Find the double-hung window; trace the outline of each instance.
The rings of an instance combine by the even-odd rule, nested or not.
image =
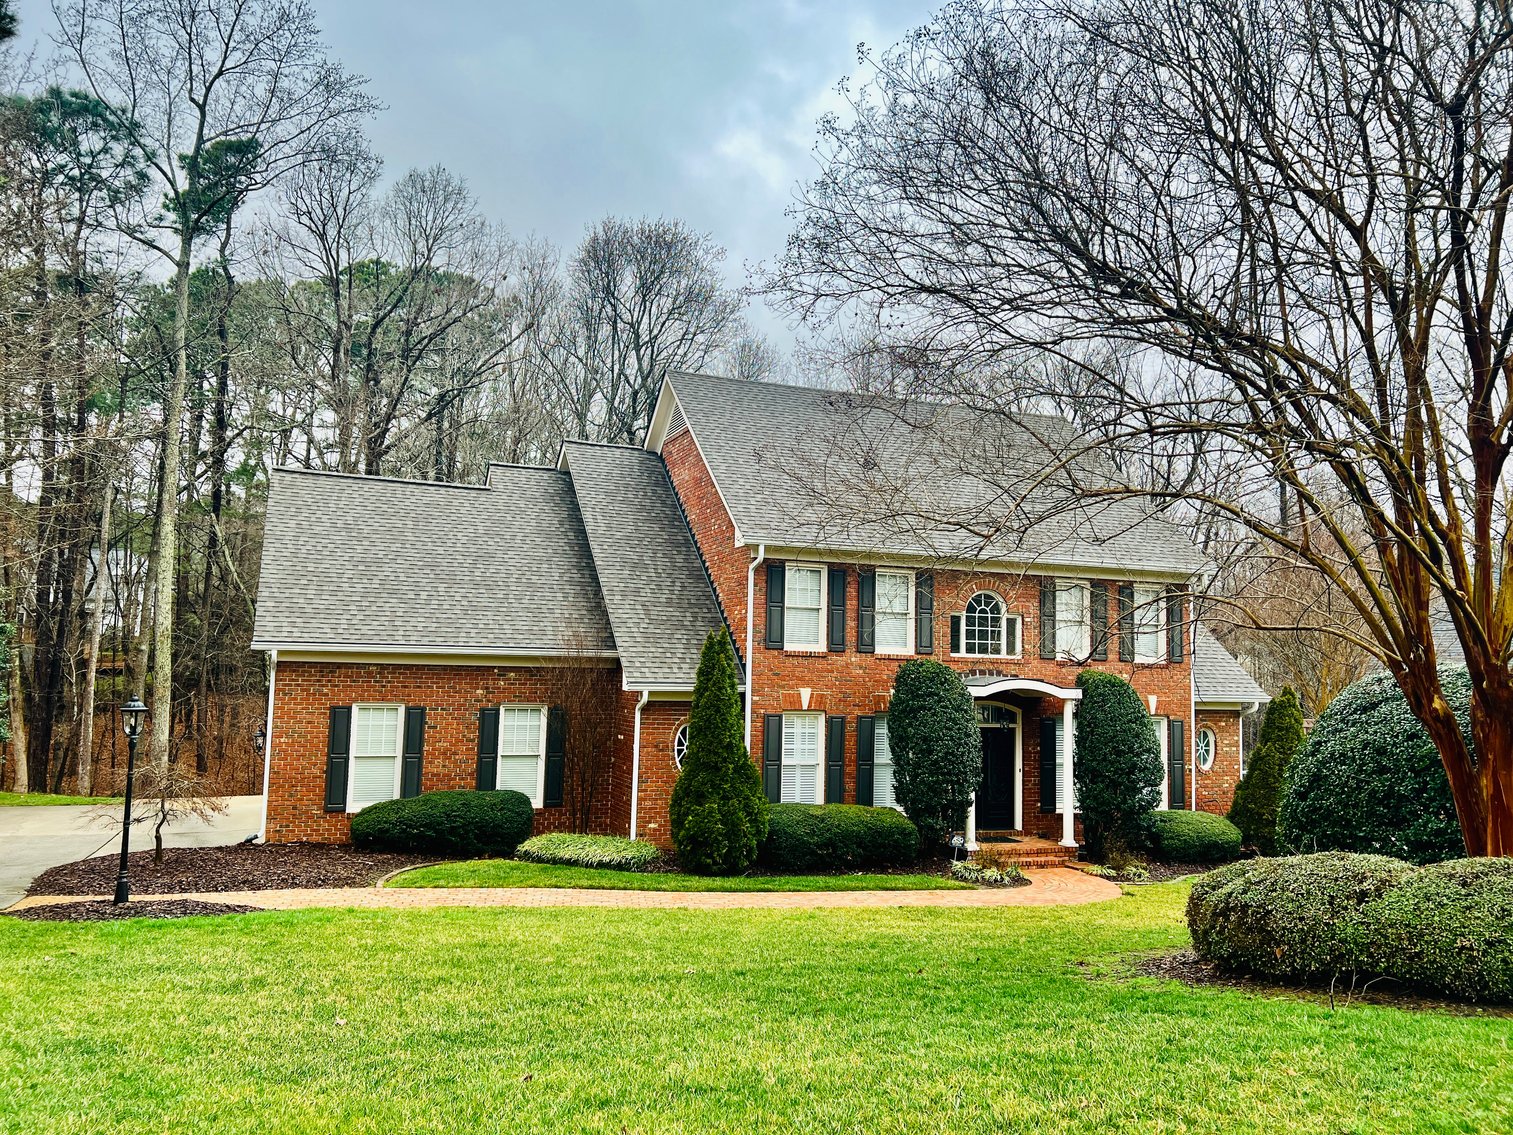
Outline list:
[[[821,566],[790,564],[786,567],[784,591],[784,646],[789,649],[810,650],[822,650],[826,647],[823,632],[824,624],[824,570]]]
[[[352,712],[350,763],[347,811],[356,812],[371,804],[398,798],[400,790],[400,765],[404,708],[399,705],[353,705]]]
[[[894,768],[889,739],[887,715],[875,717],[874,765],[873,780],[873,804],[880,807],[898,807],[894,789]]]
[[[913,653],[913,630],[912,605],[914,585],[913,572],[879,569],[875,574],[875,648],[878,653]]]
[[[820,796],[820,771],[822,715],[815,713],[792,713],[783,715],[783,733],[781,777],[781,803],[817,804],[822,802]]]
[[[543,807],[545,776],[545,708],[538,706],[503,706],[500,710],[496,788],[519,791],[530,798],[533,807]]]
[[[1090,654],[1090,626],[1088,618],[1088,583],[1080,581],[1058,581],[1056,585],[1055,602],[1056,632],[1056,652],[1059,658],[1083,659]]]
[[[1137,584],[1133,588],[1133,616],[1135,635],[1135,660],[1139,662],[1157,662],[1164,658],[1163,644],[1166,627],[1165,592],[1161,586]]]

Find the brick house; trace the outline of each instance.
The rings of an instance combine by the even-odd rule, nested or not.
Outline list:
[[[537,806],[537,831],[567,828],[585,814],[590,828],[669,844],[668,813],[700,647],[710,627],[728,629],[742,670],[747,742],[773,801],[893,804],[887,709],[894,673],[905,658],[929,655],[961,671],[978,705],[984,743],[984,780],[969,818],[968,843],[1010,832],[1039,835],[1073,848],[1077,830],[1070,790],[1080,669],[1108,669],[1129,678],[1154,716],[1166,766],[1163,807],[1226,811],[1243,768],[1241,719],[1268,697],[1207,630],[1193,621],[1186,586],[1204,562],[1185,534],[1131,500],[1086,493],[1088,470],[1064,474],[1056,459],[1073,441],[1068,423],[1046,417],[994,428],[992,484],[966,471],[945,435],[979,445],[967,425],[930,434],[885,399],[679,373],[663,384],[644,448],[565,442],[555,467],[491,465],[484,486],[459,485],[280,469],[272,475],[254,645],[271,658],[263,836],[270,842],[347,839],[350,814],[375,801],[446,788],[516,788]],[[614,691],[613,736],[589,775],[569,767],[571,721],[558,703],[564,686],[592,672]],[[945,507],[1003,491],[1003,483],[1035,485],[1036,515],[987,533],[943,520]],[[936,517],[917,494],[946,494]]]

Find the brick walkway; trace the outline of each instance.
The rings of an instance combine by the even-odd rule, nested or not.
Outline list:
[[[317,888],[137,896],[140,901],[186,899],[247,905],[284,910],[324,907],[378,909],[415,909],[456,906],[481,907],[592,907],[713,910],[718,909],[793,909],[927,907],[973,908],[1079,905],[1117,898],[1121,892],[1118,885],[1074,869],[1055,868],[1026,871],[1033,885],[1019,888],[904,891],[780,892],[672,892],[554,888]],[[32,896],[19,901],[13,909],[108,896]]]

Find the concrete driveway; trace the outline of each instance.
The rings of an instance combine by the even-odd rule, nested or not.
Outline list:
[[[0,806],[0,910],[19,900],[34,878],[50,867],[102,854],[117,854],[120,833],[96,818],[99,809],[93,806]],[[236,843],[259,831],[262,796],[227,797],[228,810],[207,823],[190,818],[165,828],[165,846],[182,847],[216,846]],[[153,845],[150,829],[140,823],[132,828],[132,850],[150,849]]]

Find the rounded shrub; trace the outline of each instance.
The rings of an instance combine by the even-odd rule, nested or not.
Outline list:
[[[889,743],[893,760],[894,798],[919,831],[920,838],[931,846],[942,842],[948,832],[962,828],[972,796],[978,789],[982,775],[981,732],[973,699],[960,674],[942,663],[926,659],[913,659],[902,664],[897,673],[888,713]]]
[[[1305,742],[1306,737],[1301,709],[1296,692],[1287,686],[1267,707],[1261,728],[1259,740],[1236,790],[1228,818],[1241,830],[1244,843],[1265,855],[1277,855],[1277,814],[1281,802],[1287,769]]]
[[[644,871],[658,861],[660,853],[655,846],[644,841],[609,835],[593,835],[559,832],[535,836],[522,843],[515,853],[517,859],[530,862],[629,871]]]
[[[819,805],[779,804],[770,807],[768,835],[760,854],[760,863],[773,870],[796,872],[848,871],[861,869],[904,866],[916,861],[920,841],[916,827],[906,816],[891,808],[841,804]]]
[[[1235,825],[1223,817],[1201,811],[1169,810],[1152,813],[1150,820],[1150,846],[1154,856],[1167,862],[1186,863],[1220,863],[1236,859],[1241,853],[1242,834]]]
[[[1364,909],[1414,873],[1412,865],[1388,857],[1342,853],[1253,860],[1229,865],[1196,880],[1187,903],[1187,920],[1197,954],[1224,968],[1285,980],[1313,980],[1366,971],[1365,956],[1367,927]]]
[[[351,818],[351,838],[355,846],[384,850],[424,852],[447,856],[510,856],[531,834],[535,814],[528,796],[509,790],[491,791],[457,790],[425,793],[415,797],[385,801],[368,806]]]
[[[1446,774],[1437,750],[1390,674],[1372,674],[1346,688],[1321,714],[1305,746],[1289,767],[1277,821],[1277,840],[1283,849],[1299,852],[1337,850],[1388,855],[1420,864],[1464,856],[1465,848]],[[1464,668],[1446,668],[1440,673],[1444,692],[1469,741],[1469,710],[1471,684]]]

